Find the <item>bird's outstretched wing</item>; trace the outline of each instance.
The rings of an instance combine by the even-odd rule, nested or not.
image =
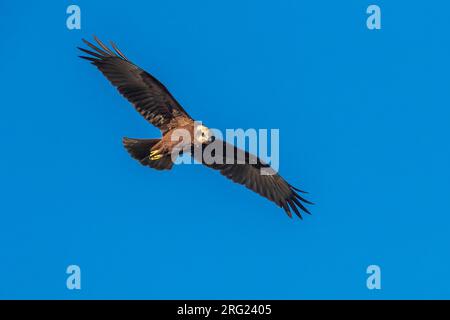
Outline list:
[[[190,117],[187,113],[164,86],[158,80],[148,73],[128,60],[115,44],[111,42],[114,51],[103,44],[98,38],[93,36],[99,47],[83,39],[84,43],[95,51],[91,51],[83,48],[77,48],[90,56],[79,56],[82,58],[91,61],[119,91],[128,101],[132,103],[138,112],[148,121],[165,132],[177,124],[171,120],[178,117]]]
[[[217,140],[208,145],[202,145],[202,152],[196,152],[192,150],[193,155],[201,155],[202,159],[195,159],[211,169],[219,170],[221,174],[235,182],[245,186],[255,192],[268,199],[284,209],[290,218],[292,217],[291,208],[299,218],[302,218],[300,211],[310,214],[309,210],[305,207],[304,203],[314,204],[298,194],[301,193],[307,193],[294,187],[288,183],[268,165],[261,161],[258,157],[221,140]],[[210,148],[211,159],[204,159],[209,152],[204,152],[206,148]],[[230,149],[234,151],[230,155]],[[267,174],[261,174],[263,170]]]

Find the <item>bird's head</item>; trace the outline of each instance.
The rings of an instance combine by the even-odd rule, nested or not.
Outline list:
[[[210,129],[205,126],[201,125],[196,125],[195,128],[194,137],[195,135],[195,142],[198,143],[202,144],[207,143],[212,141],[213,137],[213,135]]]

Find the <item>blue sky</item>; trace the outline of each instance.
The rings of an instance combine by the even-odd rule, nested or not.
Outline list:
[[[450,209],[449,90],[450,58],[448,3],[441,1],[351,1],[145,1],[62,1],[42,4],[1,1],[0,83],[2,88],[0,130],[3,140],[0,161],[0,298],[48,298],[71,299],[117,298],[134,299],[344,299],[449,298],[450,238]],[[77,57],[81,40],[94,34],[105,40],[114,40],[129,58],[161,80],[193,117],[214,128],[280,128],[280,173],[291,183],[310,192],[309,198],[317,203],[305,220],[290,219],[272,203],[200,165],[178,166],[170,172],[160,172],[140,166],[122,148],[121,137],[159,137],[159,131],[144,121],[96,69]],[[366,28],[366,7],[375,2],[382,10],[382,30],[371,31]],[[373,264],[381,266],[382,290],[366,289],[366,267]],[[65,268],[72,264],[80,265],[82,290],[67,290]],[[81,7],[81,30],[66,29],[66,7],[72,3]]]

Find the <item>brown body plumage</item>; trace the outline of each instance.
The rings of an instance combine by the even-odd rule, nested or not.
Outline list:
[[[169,170],[173,167],[172,155],[175,147],[179,145],[180,140],[173,140],[173,135],[176,130],[183,130],[189,134],[191,139],[189,145],[184,145],[183,149],[189,149],[195,158],[195,148],[202,149],[213,142],[219,150],[223,150],[223,158],[221,162],[205,163],[201,157],[196,160],[211,168],[219,171],[225,176],[235,182],[243,185],[280,206],[292,218],[291,209],[301,218],[300,209],[308,214],[309,212],[302,202],[312,204],[299,195],[300,190],[287,183],[282,177],[256,156],[220,140],[213,140],[210,132],[206,127],[198,126],[195,122],[162,84],[155,78],[128,60],[115,44],[111,43],[114,51],[104,45],[101,41],[94,37],[99,47],[83,40],[94,51],[78,48],[90,56],[79,56],[92,62],[118,90],[136,109],[146,120],[160,129],[162,134],[162,139],[139,139],[123,138],[123,143],[130,155],[144,165],[160,170]],[[227,150],[233,149],[232,160],[245,159],[245,163],[241,164],[236,161],[228,161],[230,156]],[[272,174],[261,175],[261,169]],[[199,137],[196,131],[200,132]]]

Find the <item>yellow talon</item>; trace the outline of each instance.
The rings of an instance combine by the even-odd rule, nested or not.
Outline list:
[[[150,157],[154,156],[155,155],[160,151],[158,150],[154,150],[150,152]]]
[[[150,156],[150,160],[157,160],[163,157],[163,155],[157,154],[158,155]]]

